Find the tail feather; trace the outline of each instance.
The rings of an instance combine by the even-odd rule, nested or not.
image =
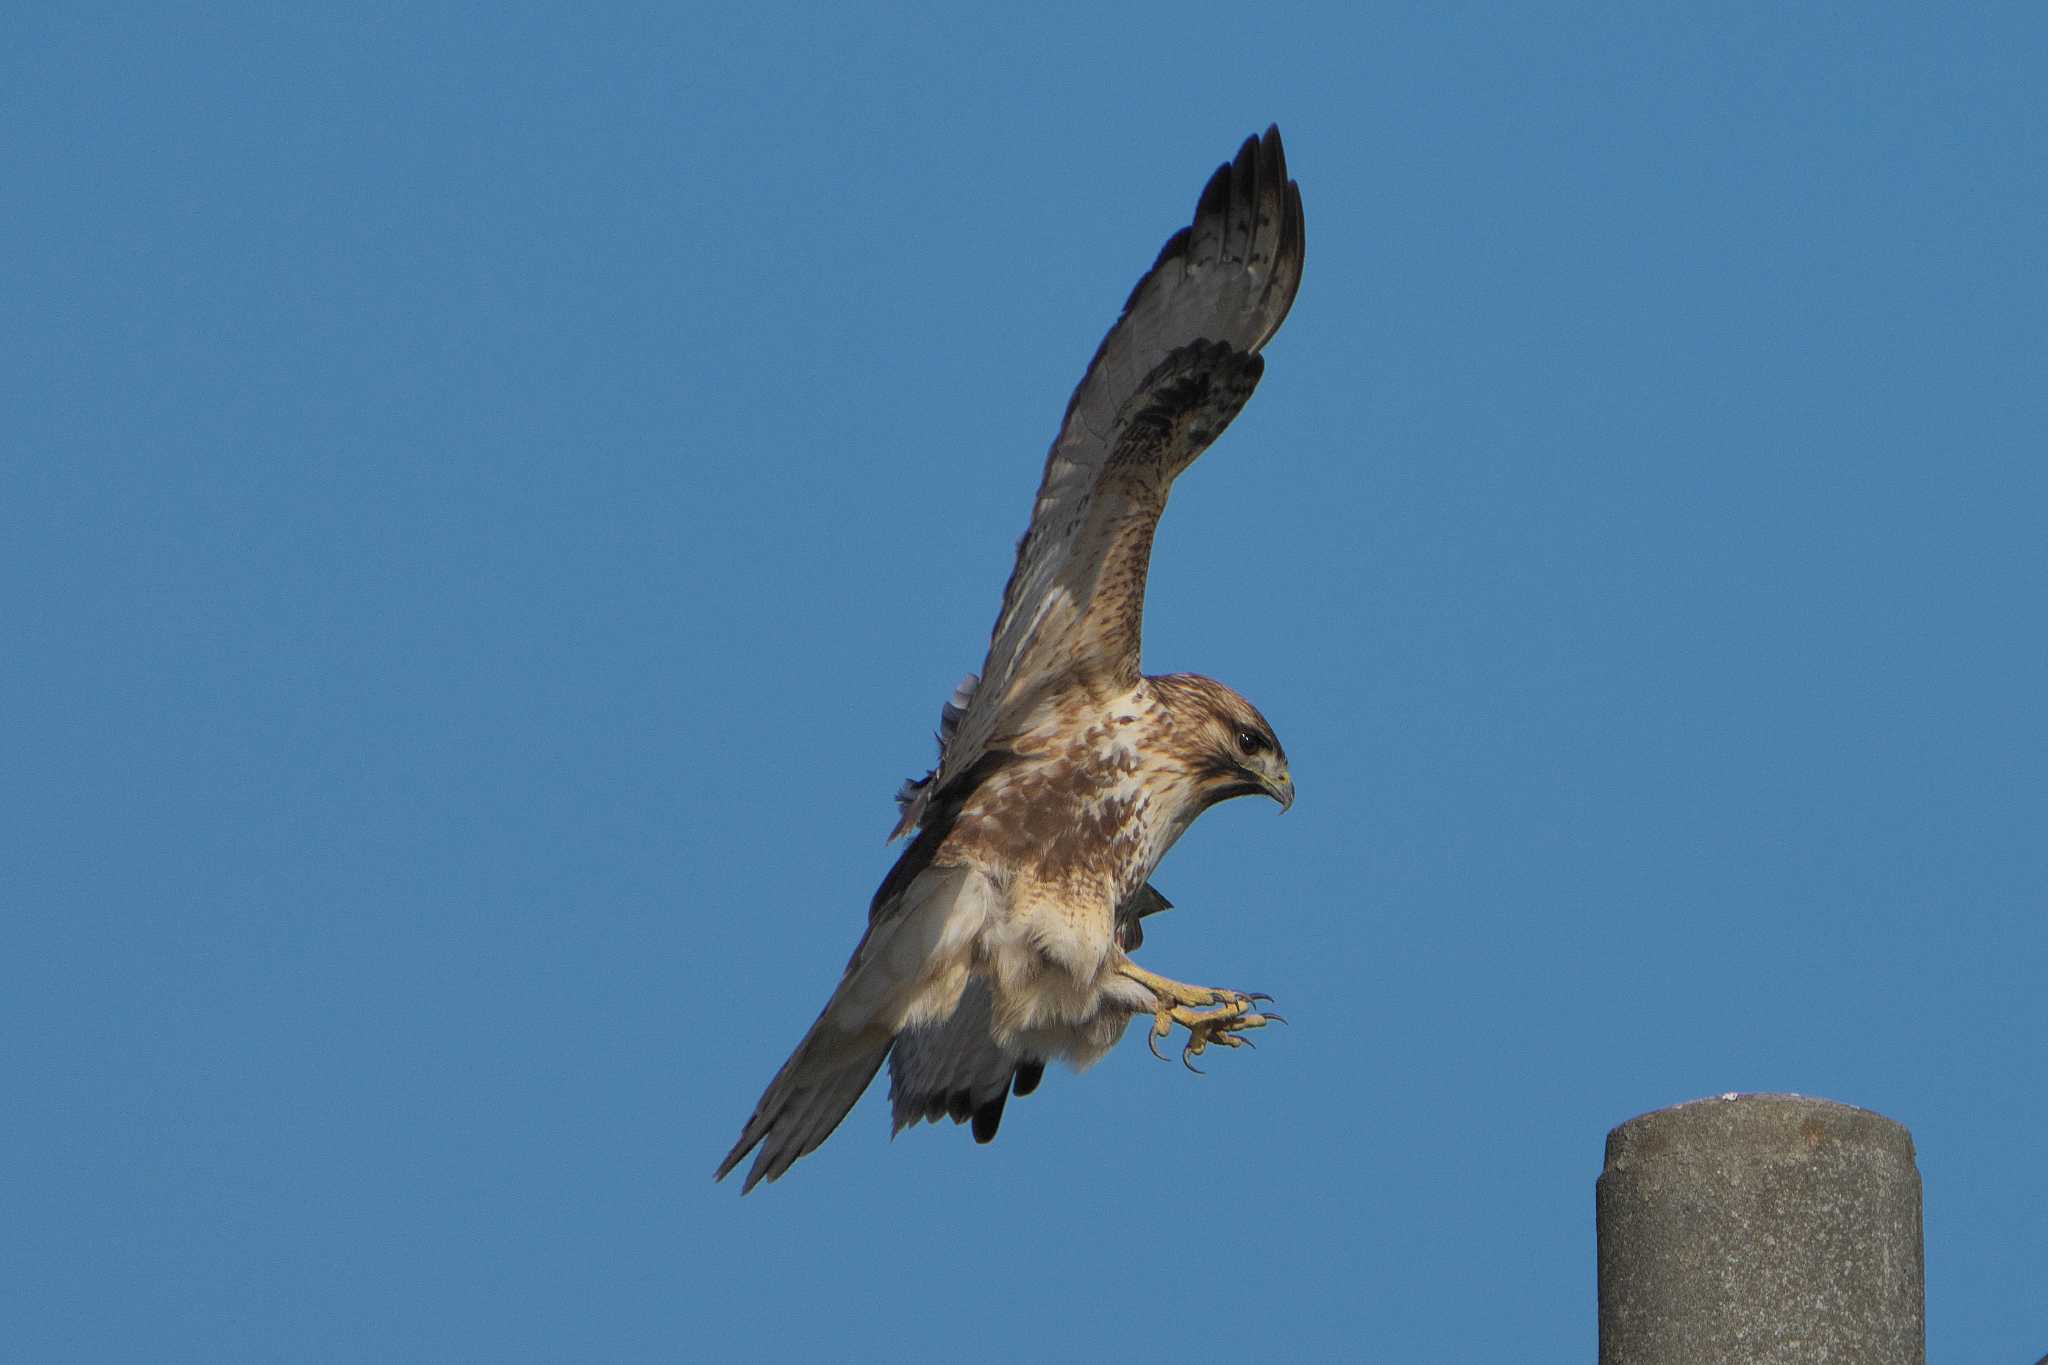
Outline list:
[[[1022,1067],[1043,1067],[1017,1050],[998,1046],[992,1035],[992,999],[987,982],[977,979],[969,983],[951,1017],[902,1033],[896,1038],[890,1060],[892,1116],[896,1132],[922,1119],[934,1123],[944,1116],[959,1124],[972,1120],[975,1140],[986,1143],[995,1137],[1013,1081]]]
[[[760,1182],[777,1180],[793,1162],[817,1148],[828,1138],[870,1084],[888,1053],[893,1038],[888,1031],[873,1026],[846,1034],[821,1018],[771,1082],[735,1144],[716,1170],[715,1179],[721,1180],[758,1145],[759,1151],[743,1183],[743,1194]]]

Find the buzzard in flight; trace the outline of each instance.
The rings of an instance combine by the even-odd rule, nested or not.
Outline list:
[[[1074,393],[1052,448],[978,680],[970,678],[943,710],[938,767],[901,790],[895,836],[915,835],[871,901],[868,927],[822,1013],[764,1093],[716,1175],[721,1179],[758,1147],[744,1187],[775,1179],[829,1136],[889,1058],[894,1125],[948,1116],[989,1141],[1011,1093],[1026,1095],[1055,1057],[1083,1068],[1106,1054],[1135,1016],[1149,1016],[1153,1045],[1179,1025],[1188,1031],[1183,1060],[1268,1022],[1254,995],[1175,982],[1138,966],[1139,918],[1168,904],[1147,882],[1161,858],[1201,812],[1226,798],[1264,794],[1288,807],[1295,793],[1284,752],[1265,718],[1234,690],[1201,675],[1143,676],[1139,635],[1151,542],[1174,479],[1213,442],[1246,402],[1263,371],[1259,352],[1287,315],[1302,275],[1305,234],[1299,189],[1287,176],[1280,134],[1271,127],[1210,178],[1189,225],[1173,235],[1133,292]]]

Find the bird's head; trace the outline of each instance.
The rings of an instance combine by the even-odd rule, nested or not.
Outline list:
[[[1169,702],[1204,807],[1239,796],[1268,795],[1287,810],[1294,800],[1294,787],[1286,755],[1271,726],[1251,703],[1227,686],[1198,675],[1173,675],[1152,680]]]

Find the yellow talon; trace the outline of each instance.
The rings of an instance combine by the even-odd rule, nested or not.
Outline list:
[[[1213,1043],[1233,1048],[1250,1045],[1250,1040],[1241,1036],[1242,1031],[1266,1026],[1280,1017],[1257,1012],[1256,1003],[1271,997],[1226,989],[1192,986],[1153,974],[1127,961],[1118,965],[1118,972],[1150,989],[1157,1003],[1147,1045],[1155,1056],[1163,1057],[1156,1043],[1169,1035],[1177,1023],[1190,1033],[1182,1055],[1183,1064],[1200,1074],[1189,1059],[1202,1053]]]

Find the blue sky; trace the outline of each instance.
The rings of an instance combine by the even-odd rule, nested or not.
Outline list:
[[[2048,20],[2036,6],[1384,8],[1065,7],[994,21],[961,10],[67,6],[14,17],[0,62],[0,332],[4,830],[4,1319],[24,1360],[1021,1359],[1065,1354],[1586,1360],[1595,1342],[1593,1187],[1607,1128],[1648,1108],[1731,1089],[1802,1091],[1871,1107],[1912,1128],[1924,1178],[1932,1359],[2029,1360],[2048,1348],[2047,740],[2048,498]],[[708,1174],[835,980],[883,871],[893,786],[928,763],[939,703],[979,658],[1053,426],[1101,331],[1218,161],[1277,120],[1308,209],[1308,276],[1251,407],[1178,487],[1154,556],[1147,667],[1214,673],[1258,702],[1289,748],[1301,798],[1216,810],[1169,856],[1144,960],[1171,975],[1271,991],[1291,1025],[1191,1076],[1131,1040],[1091,1073],[1050,1075],[984,1149],[950,1126],[890,1138],[879,1092],[790,1177],[743,1200]]]

